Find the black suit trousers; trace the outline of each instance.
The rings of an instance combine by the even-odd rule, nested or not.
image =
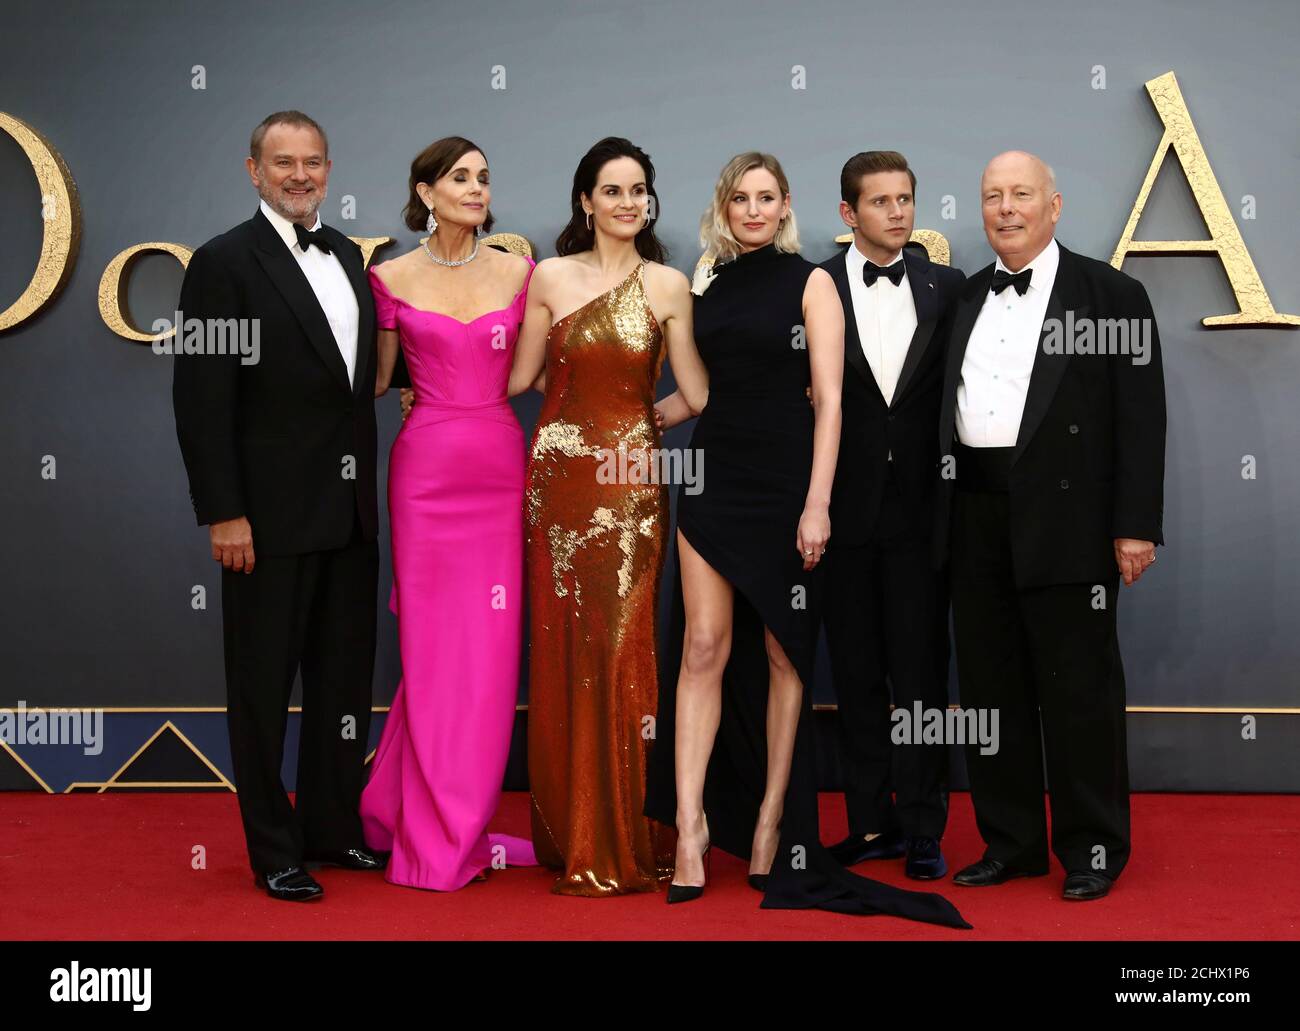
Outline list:
[[[850,834],[901,832],[908,837],[943,837],[948,805],[947,745],[891,742],[891,685],[894,706],[910,709],[918,700],[925,709],[946,709],[949,650],[946,578],[932,567],[929,525],[917,522],[900,493],[892,463],[888,465],[878,522],[863,546],[829,550],[827,557],[827,602],[824,618],[840,721],[840,747]]]
[[[951,562],[953,621],[961,704],[967,708],[998,710],[997,752],[983,755],[979,744],[966,744],[966,758],[976,819],[988,857],[1035,874],[1048,870],[1048,842],[1044,803],[1044,750],[1051,809],[1051,848],[1067,872],[1099,872],[1115,879],[1123,869],[1131,852],[1124,679],[1116,630],[1118,574],[1100,583],[1076,583],[1017,589],[1011,558],[1010,494],[961,488],[960,481],[954,497]]]
[[[252,574],[222,570],[222,595],[228,719],[234,776],[251,865],[255,872],[270,872],[301,864],[305,855],[363,845],[359,808],[369,731],[376,635],[378,542],[362,540],[359,522],[354,522],[353,538],[342,548],[298,554],[258,557]],[[302,712],[295,805],[291,804],[281,779],[288,704],[299,667],[302,675]]]

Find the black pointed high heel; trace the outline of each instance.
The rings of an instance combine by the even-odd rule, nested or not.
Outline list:
[[[751,888],[761,893],[766,893],[770,873],[770,867],[768,874],[758,874],[750,873],[747,878],[748,883]],[[778,851],[780,843],[779,837],[780,831],[780,824],[778,824]],[[774,856],[773,862],[777,861]]]
[[[670,883],[666,900],[668,904],[687,902],[699,898],[703,893],[709,879],[711,844],[704,849],[701,856],[705,869],[705,884],[697,886],[693,885],[679,885]]]
[[[693,901],[701,896],[708,882],[710,874],[710,868],[711,840],[705,847],[701,854],[701,860],[704,866],[705,876],[705,885],[679,885],[670,883],[668,888],[666,902],[672,904]],[[707,819],[705,819],[705,828],[707,834]]]

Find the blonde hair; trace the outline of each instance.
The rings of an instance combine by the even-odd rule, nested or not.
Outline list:
[[[723,168],[717,181],[711,204],[701,217],[699,241],[705,251],[704,258],[716,262],[728,261],[741,253],[742,248],[731,231],[726,213],[727,207],[739,181],[750,170],[762,168],[774,175],[783,198],[790,193],[788,180],[779,162],[773,155],[752,151],[735,156]],[[773,242],[776,250],[785,253],[799,253],[800,246],[794,213],[791,209],[778,227]]]

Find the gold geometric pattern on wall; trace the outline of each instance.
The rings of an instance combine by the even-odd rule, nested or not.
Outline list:
[[[76,782],[65,789],[65,793],[93,790],[100,794],[112,790],[146,790],[167,789],[235,791],[234,784],[168,719],[160,726],[112,776],[102,783]],[[132,767],[149,766],[158,761],[158,754],[161,749],[177,745],[183,747],[213,775],[212,780],[195,780],[129,779],[128,774]]]
[[[235,785],[168,719],[159,727],[111,777],[104,781],[76,781],[66,787],[62,793],[104,793],[108,791],[152,790],[156,789],[236,791]],[[211,779],[128,779],[127,774],[145,758],[150,748],[163,740],[183,749],[211,775]],[[1152,706],[1128,705],[1125,710],[1132,715],[1208,715],[1212,716],[1269,715],[1300,716],[1300,706]],[[0,739],[0,774],[7,768],[10,773],[31,780],[31,789],[53,794],[55,790],[7,743]],[[174,708],[108,707],[105,712],[225,713],[224,707]],[[814,703],[813,710],[821,712],[834,712],[838,707],[833,703]],[[366,755],[363,765],[371,766],[377,753],[375,748]],[[387,713],[390,706],[373,706],[372,713]],[[527,704],[516,704],[516,713],[527,713]],[[0,786],[0,795],[5,790],[24,790],[28,788]],[[291,706],[288,712],[301,713],[300,706]]]

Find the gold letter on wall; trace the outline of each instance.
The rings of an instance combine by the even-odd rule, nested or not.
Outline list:
[[[24,151],[36,175],[40,189],[44,227],[40,259],[30,282],[14,303],[0,314],[0,332],[10,329],[42,310],[59,292],[69,279],[74,265],[81,234],[81,216],[77,190],[69,169],[55,149],[39,132],[13,116],[0,112],[0,129],[12,137]]]
[[[192,253],[190,249],[181,245],[164,242],[148,242],[135,245],[122,251],[111,260],[102,275],[98,290],[98,306],[102,320],[117,335],[133,342],[151,342],[155,336],[145,332],[133,323],[128,314],[126,299],[130,268],[138,258],[145,254],[164,253],[173,255],[183,268],[187,268]],[[157,339],[167,339],[175,334],[174,326],[167,334],[158,334]]]
[[[128,279],[135,261],[144,254],[164,253],[173,255],[183,268],[187,268],[193,251],[184,245],[165,242],[148,242],[134,245],[122,251],[111,260],[101,278],[98,291],[98,306],[102,320],[115,334],[129,341],[147,343],[157,339],[162,340],[174,336],[175,328],[164,334],[154,335],[141,330],[129,317],[126,300]],[[362,249],[363,267],[367,266],[376,250],[394,241],[392,237],[349,237]]]
[[[1110,264],[1120,269],[1128,253],[1182,254],[1213,253],[1220,257],[1240,308],[1239,314],[1204,317],[1203,326],[1300,326],[1300,316],[1278,313],[1273,307],[1210,166],[1173,72],[1169,72],[1145,83],[1165,129]],[[1134,241],[1133,236],[1156,177],[1172,144],[1209,232],[1210,239],[1178,241]]]

